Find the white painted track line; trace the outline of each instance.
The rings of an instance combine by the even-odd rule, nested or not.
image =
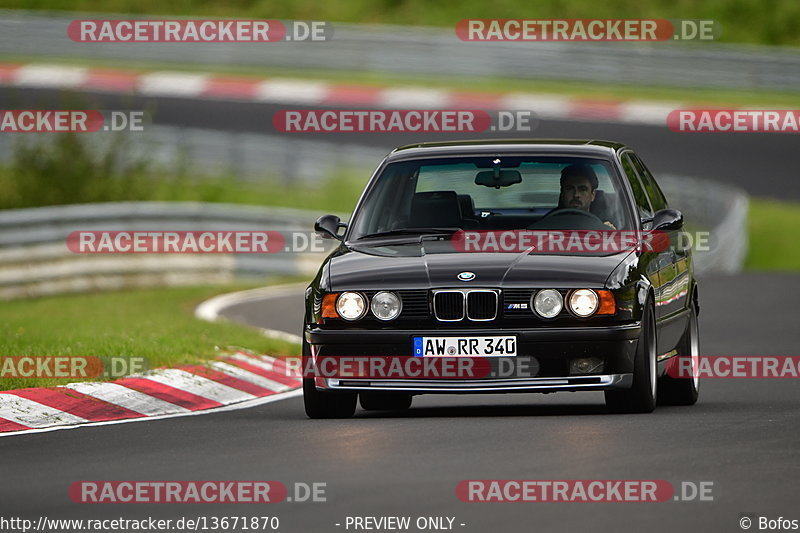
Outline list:
[[[270,102],[306,104],[314,104],[323,101],[327,96],[329,92],[328,84],[323,82],[315,82],[295,80],[285,80],[275,79],[262,82],[257,86],[255,99]]]
[[[209,76],[201,74],[195,74],[176,72],[154,72],[140,77],[138,83],[138,91],[143,94],[148,95],[180,96],[191,97],[199,95],[206,89]]]
[[[54,88],[73,88],[82,86],[86,81],[88,77],[88,69],[81,67],[76,67],[57,65],[37,64],[23,66],[16,70],[14,77],[14,84],[18,86],[27,87]]]

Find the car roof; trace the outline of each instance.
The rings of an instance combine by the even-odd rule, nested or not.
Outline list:
[[[459,155],[472,155],[505,153],[530,154],[557,154],[590,155],[608,157],[628,147],[624,144],[612,141],[598,140],[552,139],[506,139],[494,140],[472,140],[416,143],[398,147],[387,156],[387,162],[391,161],[442,156]]]

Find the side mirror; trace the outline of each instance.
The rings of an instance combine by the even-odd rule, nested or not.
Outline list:
[[[683,226],[684,221],[682,213],[675,209],[663,209],[656,212],[653,218],[653,230],[680,230]]]
[[[347,224],[341,222],[340,218],[337,215],[322,215],[315,223],[314,230],[324,238],[333,238],[341,241],[343,237],[338,234],[338,230],[341,228],[346,228]]]

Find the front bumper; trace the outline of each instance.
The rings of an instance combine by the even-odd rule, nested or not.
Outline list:
[[[631,387],[636,347],[640,331],[639,322],[619,325],[596,327],[551,327],[511,329],[503,328],[457,328],[416,330],[386,329],[325,329],[314,326],[306,327],[305,336],[314,356],[411,356],[414,336],[484,336],[517,335],[517,357],[535,359],[534,371],[529,375],[475,379],[346,379],[317,378],[315,381],[318,389],[334,391],[360,391],[373,390],[424,393],[533,392],[622,389]],[[571,364],[574,359],[593,358],[603,363],[589,373],[578,373]]]
[[[327,379],[325,389],[333,391],[387,391],[421,393],[468,393],[543,392],[620,389],[630,388],[632,381],[632,374],[613,374],[609,375],[574,376],[563,378],[526,378],[504,379],[456,380],[427,380]]]

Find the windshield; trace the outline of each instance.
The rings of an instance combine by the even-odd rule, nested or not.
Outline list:
[[[575,230],[630,229],[629,213],[625,208],[617,175],[609,161],[590,158],[555,156],[478,157],[429,159],[387,164],[352,220],[350,240],[382,236],[454,232],[460,229],[469,230],[571,229]]]

